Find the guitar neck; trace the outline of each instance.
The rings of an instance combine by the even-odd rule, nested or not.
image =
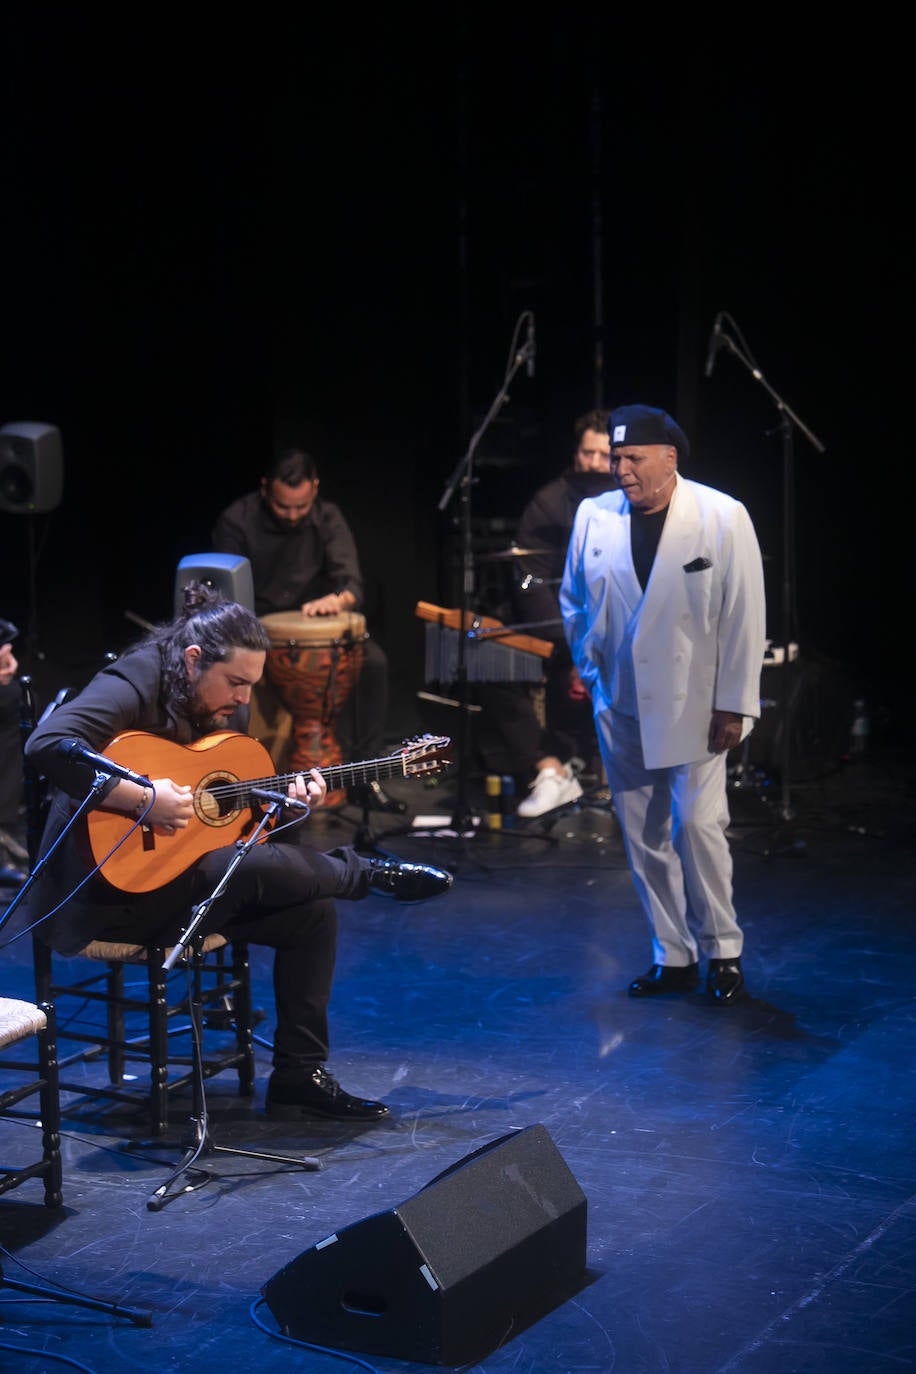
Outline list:
[[[399,755],[395,755],[378,759],[340,765],[322,766],[320,770],[327,784],[328,792],[371,781],[406,776],[403,758]],[[271,779],[255,780],[246,785],[250,787],[267,784],[274,788],[285,790],[297,777],[297,773],[287,773]]]

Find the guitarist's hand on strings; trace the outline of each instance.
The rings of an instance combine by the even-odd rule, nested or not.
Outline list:
[[[168,778],[151,780],[155,789],[155,802],[146,820],[167,834],[174,834],[177,830],[186,829],[194,815],[193,792],[191,786],[177,783]]]
[[[302,773],[296,775],[295,782],[290,784],[288,788],[288,795],[292,798],[297,798],[306,802],[314,809],[324,804],[327,792],[327,785],[320,771],[316,769],[311,769],[307,779]]]
[[[178,830],[187,828],[194,815],[193,792],[191,786],[176,783],[169,778],[150,779],[155,792],[153,804],[146,816],[142,816],[151,798],[149,789],[140,787],[131,782],[120,782],[107,798],[107,805],[144,819],[144,824],[152,826],[166,835],[174,834]]]

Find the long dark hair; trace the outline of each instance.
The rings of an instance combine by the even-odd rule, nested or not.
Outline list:
[[[189,645],[197,645],[201,648],[200,668],[204,669],[225,659],[230,652],[236,649],[267,652],[272,644],[263,625],[253,613],[238,603],[226,600],[218,590],[198,582],[191,582],[183,589],[184,610],[175,620],[151,630],[147,642],[158,646],[162,663],[162,685],[164,694],[181,714],[187,714],[193,697],[193,685],[188,677],[184,652]]]

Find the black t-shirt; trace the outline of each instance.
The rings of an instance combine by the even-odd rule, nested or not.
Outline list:
[[[353,536],[338,506],[329,501],[317,500],[308,516],[293,528],[285,527],[273,517],[258,493],[254,491],[232,503],[218,518],[213,535],[215,551],[248,557],[252,567],[256,613],[260,615],[296,609],[304,602],[348,589],[354,596],[358,608],[363,601],[363,585],[360,565]]]
[[[631,538],[631,554],[635,571],[641,587],[645,590],[652,568],[669,507],[667,506],[660,511],[651,513],[642,513],[631,508],[630,534]]]

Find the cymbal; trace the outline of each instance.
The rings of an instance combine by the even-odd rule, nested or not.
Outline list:
[[[538,548],[521,548],[512,546],[508,549],[480,555],[479,561],[483,562],[492,561],[502,561],[534,555],[546,554],[550,550]]]

